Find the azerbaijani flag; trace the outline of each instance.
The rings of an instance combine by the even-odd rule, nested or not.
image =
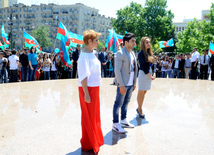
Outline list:
[[[208,55],[211,57],[214,53],[214,44],[211,42],[210,41],[209,51]]]
[[[30,35],[24,31],[25,46],[29,48],[29,49],[33,46],[35,46],[37,49],[37,53],[42,52],[42,50],[39,44],[36,40],[37,39],[35,39]]]
[[[2,23],[2,25],[1,31],[3,42],[4,40],[5,48],[9,47],[10,43],[8,40],[8,35],[5,31],[4,29],[4,25]]]
[[[167,41],[161,41],[159,42],[160,48],[163,48],[170,47],[174,46],[174,41],[175,40],[171,39]]]
[[[59,25],[57,34],[56,39],[61,40],[62,37],[64,37],[68,36],[68,33],[66,27],[60,22],[59,21]]]
[[[61,41],[60,56],[61,60],[63,64],[63,65],[67,67],[69,65],[71,65],[71,60],[70,62],[69,54],[66,47],[65,42],[65,38],[62,38]]]
[[[0,47],[3,51],[4,50],[4,46],[0,41]]]
[[[123,42],[123,37],[125,36],[117,34],[117,36],[119,44],[122,42]]]
[[[79,44],[81,45],[79,46],[82,46],[84,42],[83,41],[83,36],[81,35],[76,34],[67,30],[65,26],[60,22],[59,21],[59,25],[56,39],[61,40],[62,37],[66,38],[65,39],[65,45],[68,46],[76,47],[78,43]]]
[[[115,54],[117,51],[117,47],[119,44],[117,36],[117,34],[116,34],[114,29],[113,29],[108,32],[110,32],[108,37],[107,38],[105,46],[106,48],[114,52]]]
[[[72,32],[68,31],[71,43],[71,45],[69,46],[76,47],[77,47],[77,44],[81,45],[80,46],[81,48],[84,42],[83,39],[83,36],[81,35],[76,34]]]

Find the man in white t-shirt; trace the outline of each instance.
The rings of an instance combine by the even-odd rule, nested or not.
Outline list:
[[[9,58],[10,72],[10,77],[9,82],[17,82],[18,78],[18,67],[19,59],[16,55],[16,51],[14,50],[12,50],[12,54]]]
[[[197,77],[196,74],[197,67],[200,55],[198,51],[197,52],[197,48],[193,48],[193,51],[191,55],[192,68],[191,73],[191,79],[195,79],[195,81]]]
[[[119,133],[123,133],[127,132],[121,127],[134,128],[134,125],[130,124],[126,119],[128,104],[130,100],[132,93],[135,89],[136,85],[137,73],[137,63],[135,55],[132,50],[134,48],[135,44],[135,35],[132,33],[126,33],[123,39],[123,43],[125,43],[125,46],[119,51],[117,51],[115,58],[115,83],[117,86],[117,91],[116,98],[113,109],[113,125],[112,130],[113,130]],[[119,124],[119,122],[119,109],[121,109],[121,119]]]

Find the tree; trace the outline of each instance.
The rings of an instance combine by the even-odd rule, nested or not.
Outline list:
[[[104,43],[99,40],[99,42],[97,50],[101,50],[102,47],[105,47],[105,43]]]
[[[38,28],[37,30],[33,30],[32,32],[33,36],[38,42],[39,43],[41,48],[44,49],[42,48],[47,48],[53,46],[54,44],[52,43],[50,38],[49,37],[49,32],[50,34],[49,30],[50,32],[49,28],[43,25],[39,27]]]
[[[138,4],[134,2],[131,2],[130,6],[126,6],[126,7],[117,11],[117,19],[112,19],[112,25],[116,32],[121,34],[125,34],[125,31],[134,33],[136,36],[136,40],[138,47],[138,51],[139,49],[139,43],[141,38],[145,36],[147,36],[151,38],[151,42],[153,46],[154,45],[159,41],[165,41],[175,37],[175,28],[173,27],[172,20],[174,18],[174,14],[170,11],[166,11],[167,5],[167,0],[146,0],[145,6],[143,9],[142,5]]]
[[[214,4],[212,4],[208,16],[210,20],[210,22],[208,22],[204,20],[200,22],[198,20],[194,19],[194,21],[188,22],[187,28],[185,30],[178,33],[178,42],[176,45],[178,49],[176,50],[179,52],[187,53],[191,52],[194,47],[197,47],[198,51],[202,54],[204,49],[208,49],[209,47],[209,43],[212,42],[214,43]]]

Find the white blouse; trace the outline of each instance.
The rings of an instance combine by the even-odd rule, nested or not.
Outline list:
[[[87,86],[92,87],[100,86],[101,76],[101,67],[100,62],[95,55],[96,51],[94,50],[90,53],[88,53],[84,52],[88,49],[83,49],[81,53],[80,54],[78,61],[77,67],[78,73],[78,84],[81,88],[81,81],[85,79],[87,76]]]

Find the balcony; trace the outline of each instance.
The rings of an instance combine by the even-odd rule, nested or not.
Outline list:
[[[52,9],[42,9],[42,12],[52,12]]]
[[[35,19],[35,16],[26,16],[28,17],[24,17],[27,19]]]
[[[62,14],[68,14],[68,11],[62,11]]]
[[[51,16],[42,16],[42,18],[53,18],[52,14]]]

